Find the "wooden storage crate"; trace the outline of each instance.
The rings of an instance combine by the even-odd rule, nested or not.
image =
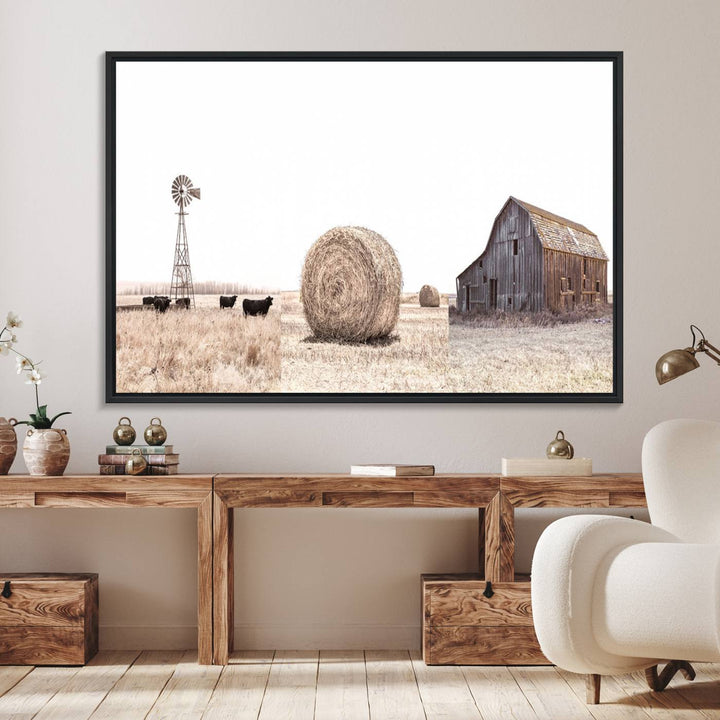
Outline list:
[[[515,582],[491,583],[490,597],[486,597],[487,582],[476,574],[423,574],[422,579],[423,609],[423,660],[430,665],[524,665],[550,664],[540,649],[534,630],[532,618],[529,576],[515,575]]]
[[[98,652],[98,574],[56,574],[44,573],[22,574],[0,574],[0,665],[84,665]]]

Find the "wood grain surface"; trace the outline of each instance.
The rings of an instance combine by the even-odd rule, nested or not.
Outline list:
[[[180,474],[170,477],[81,475],[67,475],[60,477],[40,477],[25,475],[0,476],[0,508],[136,508],[140,507],[195,508],[198,512],[198,634],[199,663],[212,664],[213,637],[212,574],[213,557],[212,516],[212,500],[213,474]],[[97,647],[97,622],[86,616],[85,623],[85,636],[88,648]]]
[[[512,582],[514,575],[515,540],[514,535],[514,509],[505,495],[498,492],[486,508],[484,516],[485,524],[485,560],[484,565],[485,579],[494,582]]]
[[[428,627],[428,638],[424,647],[424,659],[427,664],[494,665],[550,664],[541,651],[532,626],[471,627]]]
[[[426,585],[428,593],[426,602],[429,606],[429,621],[434,626],[457,626],[468,625],[485,626],[508,625],[515,626],[524,625],[533,626],[530,596],[530,583],[496,583],[492,585],[493,595],[488,599],[483,593],[487,584],[483,581],[469,581],[456,583],[450,582],[444,584]]]
[[[85,582],[80,580],[63,580],[59,578],[52,580],[45,579],[29,580],[15,579],[9,581],[11,594],[9,598],[0,597],[0,628],[22,625],[45,626],[76,626],[82,628],[85,614]],[[0,576],[0,585],[8,580],[8,576]]]

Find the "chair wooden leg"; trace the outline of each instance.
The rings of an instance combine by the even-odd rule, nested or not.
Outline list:
[[[695,671],[688,661],[673,660],[668,662],[658,675],[657,665],[646,669],[645,674],[649,687],[653,690],[659,692],[664,690],[678,671],[682,673],[686,680],[692,681],[695,677]]]
[[[586,702],[589,704],[600,704],[601,675],[597,674],[588,674],[586,677]]]

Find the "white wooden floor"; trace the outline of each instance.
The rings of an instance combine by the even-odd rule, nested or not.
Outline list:
[[[603,679],[602,705],[588,707],[584,701],[584,678],[546,667],[427,667],[416,652],[399,651],[289,652],[236,652],[229,667],[197,666],[195,651],[156,651],[134,652],[105,651],[83,668],[47,667],[0,667],[0,719],[77,720],[133,720],[144,718],[175,720],[283,720],[287,719],[348,720],[573,720],[580,717],[600,720],[661,718],[665,720],[720,718],[720,665],[697,664],[698,678],[691,684],[678,677],[664,693],[649,693],[640,674]]]

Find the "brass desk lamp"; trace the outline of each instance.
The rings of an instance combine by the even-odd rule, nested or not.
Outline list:
[[[699,363],[695,356],[699,352],[704,352],[720,366],[720,351],[707,341],[703,333],[697,326],[691,325],[692,345],[684,349],[675,349],[664,354],[657,360],[655,371],[658,383],[663,384],[699,367]],[[700,337],[698,341],[696,334],[696,330]]]

